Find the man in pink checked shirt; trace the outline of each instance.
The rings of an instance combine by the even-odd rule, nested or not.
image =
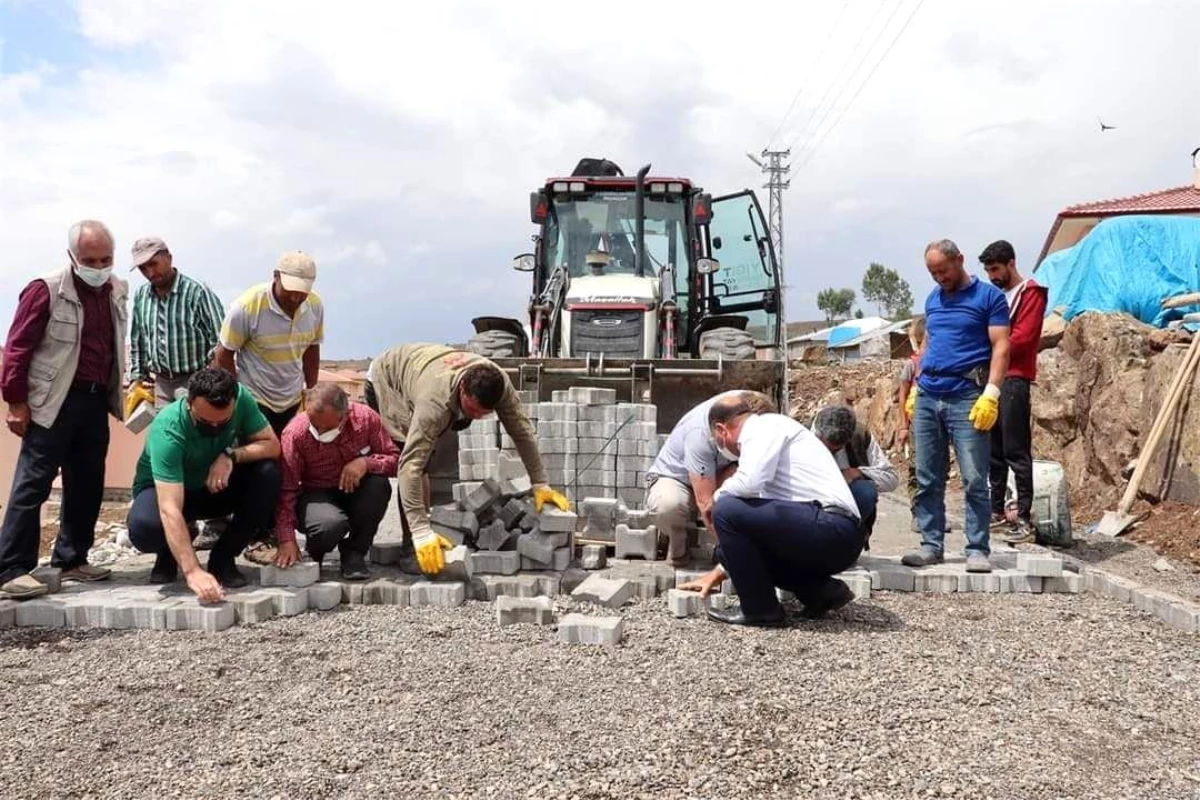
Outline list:
[[[351,402],[344,390],[335,384],[321,382],[306,392],[304,412],[295,416],[284,429],[282,437],[282,483],[275,525],[279,546],[275,565],[284,569],[301,559],[296,540],[296,529],[305,534],[307,554],[319,564],[335,548],[339,549],[342,576],[349,580],[365,580],[369,575],[366,558],[391,498],[392,489],[389,479],[397,474],[399,451],[386,431],[378,414],[366,405]]]

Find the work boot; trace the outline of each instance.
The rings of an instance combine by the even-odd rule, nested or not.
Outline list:
[[[370,571],[367,565],[364,554],[357,552],[343,552],[341,559],[341,573],[344,579],[348,580],[357,581],[365,580],[370,577]]]
[[[49,590],[48,586],[40,581],[31,574],[25,574],[6,582],[0,586],[0,593],[9,598],[18,600],[31,598],[47,594]]]
[[[831,612],[843,607],[855,599],[853,592],[845,582],[837,579],[831,579],[821,589],[812,601],[804,604],[802,616],[812,619],[820,618]]]
[[[222,560],[215,562],[210,558],[207,570],[216,578],[223,588],[230,589],[239,589],[248,585],[248,580],[232,560]]]
[[[178,578],[178,564],[169,549],[158,553],[148,581],[152,584],[167,584],[172,583]]]
[[[972,552],[967,555],[965,568],[968,573],[990,573],[992,570],[992,566],[987,555],[977,552]]]
[[[1033,543],[1036,539],[1036,531],[1028,520],[1019,520],[1011,529],[1010,534],[1003,539],[1009,544],[1016,544]]]
[[[93,582],[108,579],[111,575],[111,570],[106,568],[99,567],[84,563],[62,571],[60,576],[63,581],[70,580],[82,582]]]
[[[901,564],[912,567],[922,567],[941,563],[945,560],[943,554],[923,547],[917,550],[907,553],[901,558]]]

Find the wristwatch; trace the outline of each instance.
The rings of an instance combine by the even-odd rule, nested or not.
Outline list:
[[[231,445],[225,448],[223,452],[229,457],[231,461],[235,464],[237,463],[237,458],[235,452],[235,448]]]

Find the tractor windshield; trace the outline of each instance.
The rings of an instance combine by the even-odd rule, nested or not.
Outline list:
[[[590,251],[603,250],[609,258],[604,274],[636,274],[636,227],[635,200],[633,192],[598,192],[589,195],[554,199],[550,218],[546,225],[543,269],[548,273],[556,267],[565,264],[572,278],[593,274],[585,258]],[[666,264],[678,265],[687,254],[683,199],[676,196],[645,196],[645,244],[647,259],[644,271],[645,277],[655,277]]]

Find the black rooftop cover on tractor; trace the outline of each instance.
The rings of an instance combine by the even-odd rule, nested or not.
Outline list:
[[[593,158],[582,158],[572,173],[570,177],[620,176],[624,175],[619,166],[607,159]]]

